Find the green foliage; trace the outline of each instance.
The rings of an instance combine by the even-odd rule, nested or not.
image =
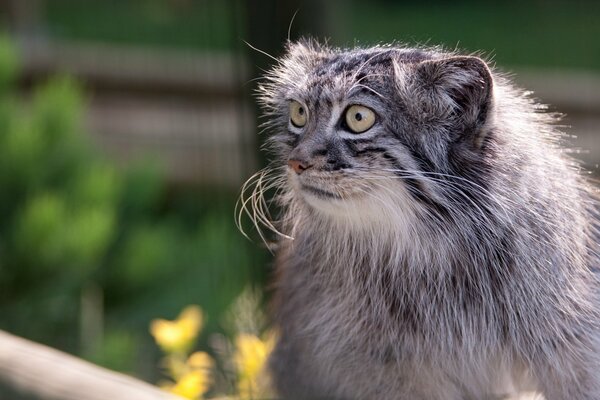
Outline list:
[[[147,161],[135,163],[129,169],[119,169],[94,150],[80,126],[84,99],[77,83],[66,77],[55,78],[35,90],[30,100],[26,102],[16,92],[12,80],[16,75],[16,58],[7,41],[0,38],[0,328],[84,356],[108,366],[124,370],[136,367],[145,340],[150,341],[149,335],[141,338],[150,320],[157,315],[166,315],[190,303],[201,303],[208,316],[208,329],[217,330],[220,316],[249,280],[262,278],[251,271],[256,259],[252,244],[246,242],[233,226],[233,198],[212,192],[210,196],[202,196],[202,192],[169,189],[159,167]],[[99,287],[103,298],[100,304],[90,308],[81,306],[85,287]],[[87,322],[86,332],[104,322],[104,334],[96,331],[97,344],[79,337],[80,327]],[[147,375],[149,370],[136,371]]]
[[[130,44],[155,45],[186,48],[194,47],[223,50],[229,49],[238,42],[235,32],[234,22],[236,2],[228,0],[212,1],[121,0],[90,1],[70,0],[54,0],[45,2],[45,22],[50,33],[64,39],[86,40]]]
[[[118,279],[121,281],[129,282],[132,287],[136,287],[147,285],[153,282],[158,282],[168,276],[171,271],[173,255],[170,252],[175,245],[176,233],[172,227],[160,225],[147,226],[141,225],[134,228],[128,236],[116,257],[115,263],[117,267]]]
[[[134,366],[134,360],[130,357],[124,357],[124,355],[130,355],[136,353],[136,341],[139,340],[139,334],[123,330],[114,329],[107,332],[92,353],[87,355],[88,359],[93,362],[104,366],[112,370],[128,372],[133,370]]]
[[[16,54],[10,41],[6,38],[0,38],[0,58],[2,61],[0,64],[0,91],[5,91],[8,87],[14,80],[18,70],[18,59]]]

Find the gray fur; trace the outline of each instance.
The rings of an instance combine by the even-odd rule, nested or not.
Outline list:
[[[341,50],[306,41],[290,45],[287,54],[261,84],[260,97],[268,117],[273,168],[259,177],[263,188],[276,187],[283,214],[278,225],[267,220],[259,190],[253,193],[254,217],[282,235],[278,245],[273,317],[281,335],[270,362],[278,391],[284,399],[332,398],[336,399],[471,400],[503,398],[535,389],[549,400],[600,400],[599,281],[594,271],[598,268],[595,199],[578,166],[561,149],[561,135],[554,126],[555,118],[478,58],[445,52],[440,49],[388,47]],[[356,136],[343,127],[343,110],[355,103],[374,109],[378,119],[371,129]],[[308,122],[301,130],[289,124],[289,101],[299,101],[308,108]],[[290,157],[312,166],[300,175],[285,166]]]

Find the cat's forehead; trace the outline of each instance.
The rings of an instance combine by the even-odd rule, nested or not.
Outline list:
[[[389,55],[383,52],[361,51],[363,52],[352,52],[321,54],[317,56],[309,63],[302,65],[302,78],[295,81],[290,89],[292,95],[299,96],[308,101],[327,100],[333,102],[341,101],[357,82],[368,83],[365,81],[375,79],[375,74],[379,80],[385,75],[389,75],[391,63]]]
[[[305,58],[305,63],[302,64],[302,79],[297,79],[292,86],[292,92],[310,100],[316,100],[325,97],[332,101],[337,101],[348,95],[350,90],[366,86],[385,86],[393,77],[393,63],[415,63],[431,58],[431,55],[416,49],[378,48],[374,49],[363,49],[344,51],[319,52]]]
[[[387,50],[380,51],[361,51],[334,53],[327,55],[321,58],[319,63],[316,63],[312,72],[316,77],[326,76],[345,75],[363,70],[366,72],[374,69],[387,68],[391,61],[391,51]]]
[[[386,70],[390,68],[393,62],[402,63],[416,63],[433,58],[436,54],[418,49],[394,48],[372,48],[370,49],[342,50],[334,50],[323,53],[317,53],[314,58],[309,64],[309,72],[317,76],[325,76],[342,75],[350,73]]]

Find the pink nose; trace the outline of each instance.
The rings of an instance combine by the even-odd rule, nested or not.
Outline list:
[[[292,168],[297,174],[301,174],[303,172],[307,169],[311,167],[312,166],[304,162],[297,160],[291,159],[289,160],[288,161],[288,166]]]

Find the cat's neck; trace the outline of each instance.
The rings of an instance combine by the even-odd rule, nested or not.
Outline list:
[[[412,264],[425,264],[424,258],[434,251],[439,252],[439,246],[431,246],[432,240],[423,228],[423,224],[418,224],[406,216],[382,215],[376,218],[354,214],[345,216],[335,215],[325,215],[320,211],[307,208],[295,211],[290,227],[289,236],[293,238],[288,241],[292,249],[298,249],[305,257],[310,258],[323,265],[345,265],[362,260],[368,264],[379,265],[404,263],[408,261]]]
[[[490,259],[490,253],[501,245],[501,229],[492,231],[482,224],[467,218],[460,220],[457,214],[452,222],[447,221],[443,224],[438,220],[427,220],[417,213],[382,213],[378,215],[360,215],[358,209],[356,214],[340,215],[327,214],[313,208],[297,205],[288,210],[287,219],[290,223],[287,232],[292,239],[286,239],[288,248],[318,267],[329,271],[338,267],[344,269],[360,264],[359,268],[394,269],[400,264],[418,274],[452,269],[458,264],[478,264]]]

